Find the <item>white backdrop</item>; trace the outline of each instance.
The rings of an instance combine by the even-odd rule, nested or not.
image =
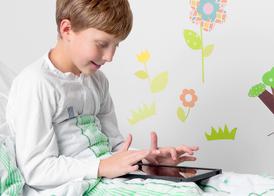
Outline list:
[[[246,173],[269,174],[274,175],[274,135],[269,134],[274,131],[273,113],[257,98],[248,97],[249,88],[260,82],[263,74],[274,66],[274,27],[273,22],[274,14],[272,10],[274,2],[270,0],[260,1],[256,0],[228,1],[224,9],[226,13],[226,21],[222,24],[216,24],[213,30],[209,32],[203,32],[203,45],[214,44],[214,49],[210,56],[205,59],[205,84],[201,79],[201,51],[191,49],[186,43],[183,32],[187,29],[199,33],[199,25],[192,23],[189,18],[191,9],[189,0],[130,0],[134,16],[134,26],[132,32],[126,41],[121,44],[112,63],[105,65],[103,69],[110,81],[110,89],[115,105],[121,132],[125,135],[130,132],[134,138],[133,146],[143,148],[149,146],[149,131],[154,130],[158,133],[160,145],[176,145],[183,144],[200,146],[200,150],[197,154],[198,161],[186,165],[195,165],[203,167],[217,167],[227,171]],[[34,0],[24,1],[16,0],[12,1],[0,1],[0,19],[1,23],[0,42],[0,60],[17,72],[42,55],[55,44],[56,30],[54,15],[55,0],[41,1]],[[147,65],[147,71],[152,79],[159,73],[164,72],[168,73],[167,85],[158,93],[151,93],[148,80],[138,78],[134,75],[137,70],[144,70],[144,65],[135,58],[143,51],[148,51],[150,55]],[[187,111],[179,98],[183,89],[194,89],[198,99],[185,121],[179,120],[176,113],[179,106]],[[211,127],[217,128],[226,126],[230,130],[237,128],[236,136],[232,139],[207,141],[205,133],[211,133]],[[129,123],[133,110],[142,113],[138,109],[155,102],[155,114],[134,124]]]

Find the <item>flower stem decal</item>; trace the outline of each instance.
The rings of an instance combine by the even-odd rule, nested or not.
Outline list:
[[[128,120],[129,124],[133,125],[156,114],[156,109],[155,94],[163,91],[166,87],[168,83],[168,72],[166,71],[159,73],[154,77],[151,77],[151,76],[148,69],[148,62],[150,59],[150,53],[147,51],[143,51],[137,55],[137,61],[144,65],[144,68],[135,72],[135,76],[140,79],[143,80],[147,80],[149,84],[150,91],[153,95],[154,100],[152,104],[144,104],[137,109],[136,109],[132,111],[132,115]]]
[[[223,9],[223,8],[227,2],[227,0],[190,0],[191,10],[190,18],[192,22],[200,26],[200,32],[198,33],[188,29],[184,30],[184,37],[185,41],[190,48],[194,50],[201,50],[202,64],[202,80],[203,84],[205,81],[205,58],[210,56],[212,53],[214,49],[214,45],[210,44],[205,46],[204,44],[203,35],[203,31],[208,31],[206,32],[212,31],[216,23],[222,23],[225,21],[226,13]]]
[[[177,111],[177,115],[180,121],[185,122],[188,117],[190,113],[190,109],[193,108],[198,99],[197,95],[196,95],[194,90],[192,89],[185,89],[182,92],[181,96],[180,94],[180,100],[181,100],[183,105],[186,109],[184,110],[184,108],[182,107],[178,107]],[[186,112],[184,111],[186,110],[188,111]]]

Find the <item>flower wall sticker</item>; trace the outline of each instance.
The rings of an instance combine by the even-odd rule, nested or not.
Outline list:
[[[206,138],[208,141],[213,140],[233,140],[235,139],[236,131],[237,133],[237,128],[233,128],[230,132],[227,126],[226,124],[224,127],[224,129],[220,128],[218,129],[218,133],[217,131],[213,126],[211,129],[211,134],[205,133]]]
[[[200,32],[198,33],[194,32],[196,31],[190,30],[188,29],[184,30],[184,38],[186,43],[191,49],[195,50],[199,50],[201,51],[202,59],[202,81],[204,84],[205,80],[205,58],[210,56],[214,49],[214,45],[210,44],[205,46],[203,38],[203,31],[207,31],[208,32],[212,30],[215,26],[216,22],[220,24],[224,22],[226,17],[226,12],[224,11],[224,7],[227,3],[227,0],[190,0],[191,10],[190,18],[192,22],[200,26]]]
[[[257,84],[250,89],[248,94],[250,98],[251,97],[259,97],[262,102],[267,106],[270,111],[274,114],[274,67],[272,67],[272,69],[268,71],[263,75],[262,79],[262,83]],[[272,93],[270,93],[267,89],[267,87],[270,87],[272,91]]]
[[[168,83],[168,73],[167,71],[159,73],[155,77],[151,77],[151,75],[149,72],[148,67],[148,62],[150,59],[150,53],[147,51],[143,51],[137,55],[137,61],[141,63],[144,66],[143,69],[139,70],[135,72],[135,76],[139,79],[148,81],[149,87],[151,92],[153,96],[157,93],[162,92],[166,87]],[[154,98],[154,102],[151,104],[145,104],[139,108],[131,112],[132,114],[130,118],[128,120],[129,124],[133,125],[156,114],[156,109],[155,96]]]
[[[185,122],[189,115],[190,111],[190,109],[194,107],[196,102],[197,102],[198,98],[193,89],[184,89],[183,88],[182,93],[179,98],[182,102],[182,105],[185,107],[185,111],[184,109],[183,107],[178,107],[177,112],[177,117],[183,122]],[[185,112],[186,109],[188,111],[186,112]]]

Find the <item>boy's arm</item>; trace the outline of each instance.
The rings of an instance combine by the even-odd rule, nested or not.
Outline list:
[[[55,114],[57,106],[54,89],[47,81],[43,81],[40,76],[33,77],[30,73],[27,76],[16,79],[11,89],[7,109],[7,120],[10,127],[15,133],[16,156],[18,165],[24,177],[27,184],[35,188],[41,189],[52,188],[67,182],[71,180],[96,178],[100,160],[91,158],[78,160],[73,158],[59,155],[57,140],[52,124],[52,119]]]

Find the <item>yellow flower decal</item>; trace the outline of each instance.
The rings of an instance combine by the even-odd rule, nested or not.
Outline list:
[[[148,51],[145,51],[141,52],[141,53],[137,55],[137,59],[140,63],[145,64],[149,61],[150,57],[150,53]]]
[[[137,109],[136,109],[131,112],[132,114],[130,118],[128,119],[128,123],[132,125],[151,117],[152,116],[156,115],[156,101],[155,94],[163,91],[166,89],[169,79],[169,75],[167,71],[165,71],[158,73],[154,76],[152,77],[149,71],[149,65],[148,61],[150,60],[150,53],[148,50],[144,50],[137,54],[136,56],[137,61],[142,64],[143,68],[139,70],[138,70],[134,73],[137,78],[148,82],[150,91],[152,93],[153,99],[153,104],[144,104]]]

